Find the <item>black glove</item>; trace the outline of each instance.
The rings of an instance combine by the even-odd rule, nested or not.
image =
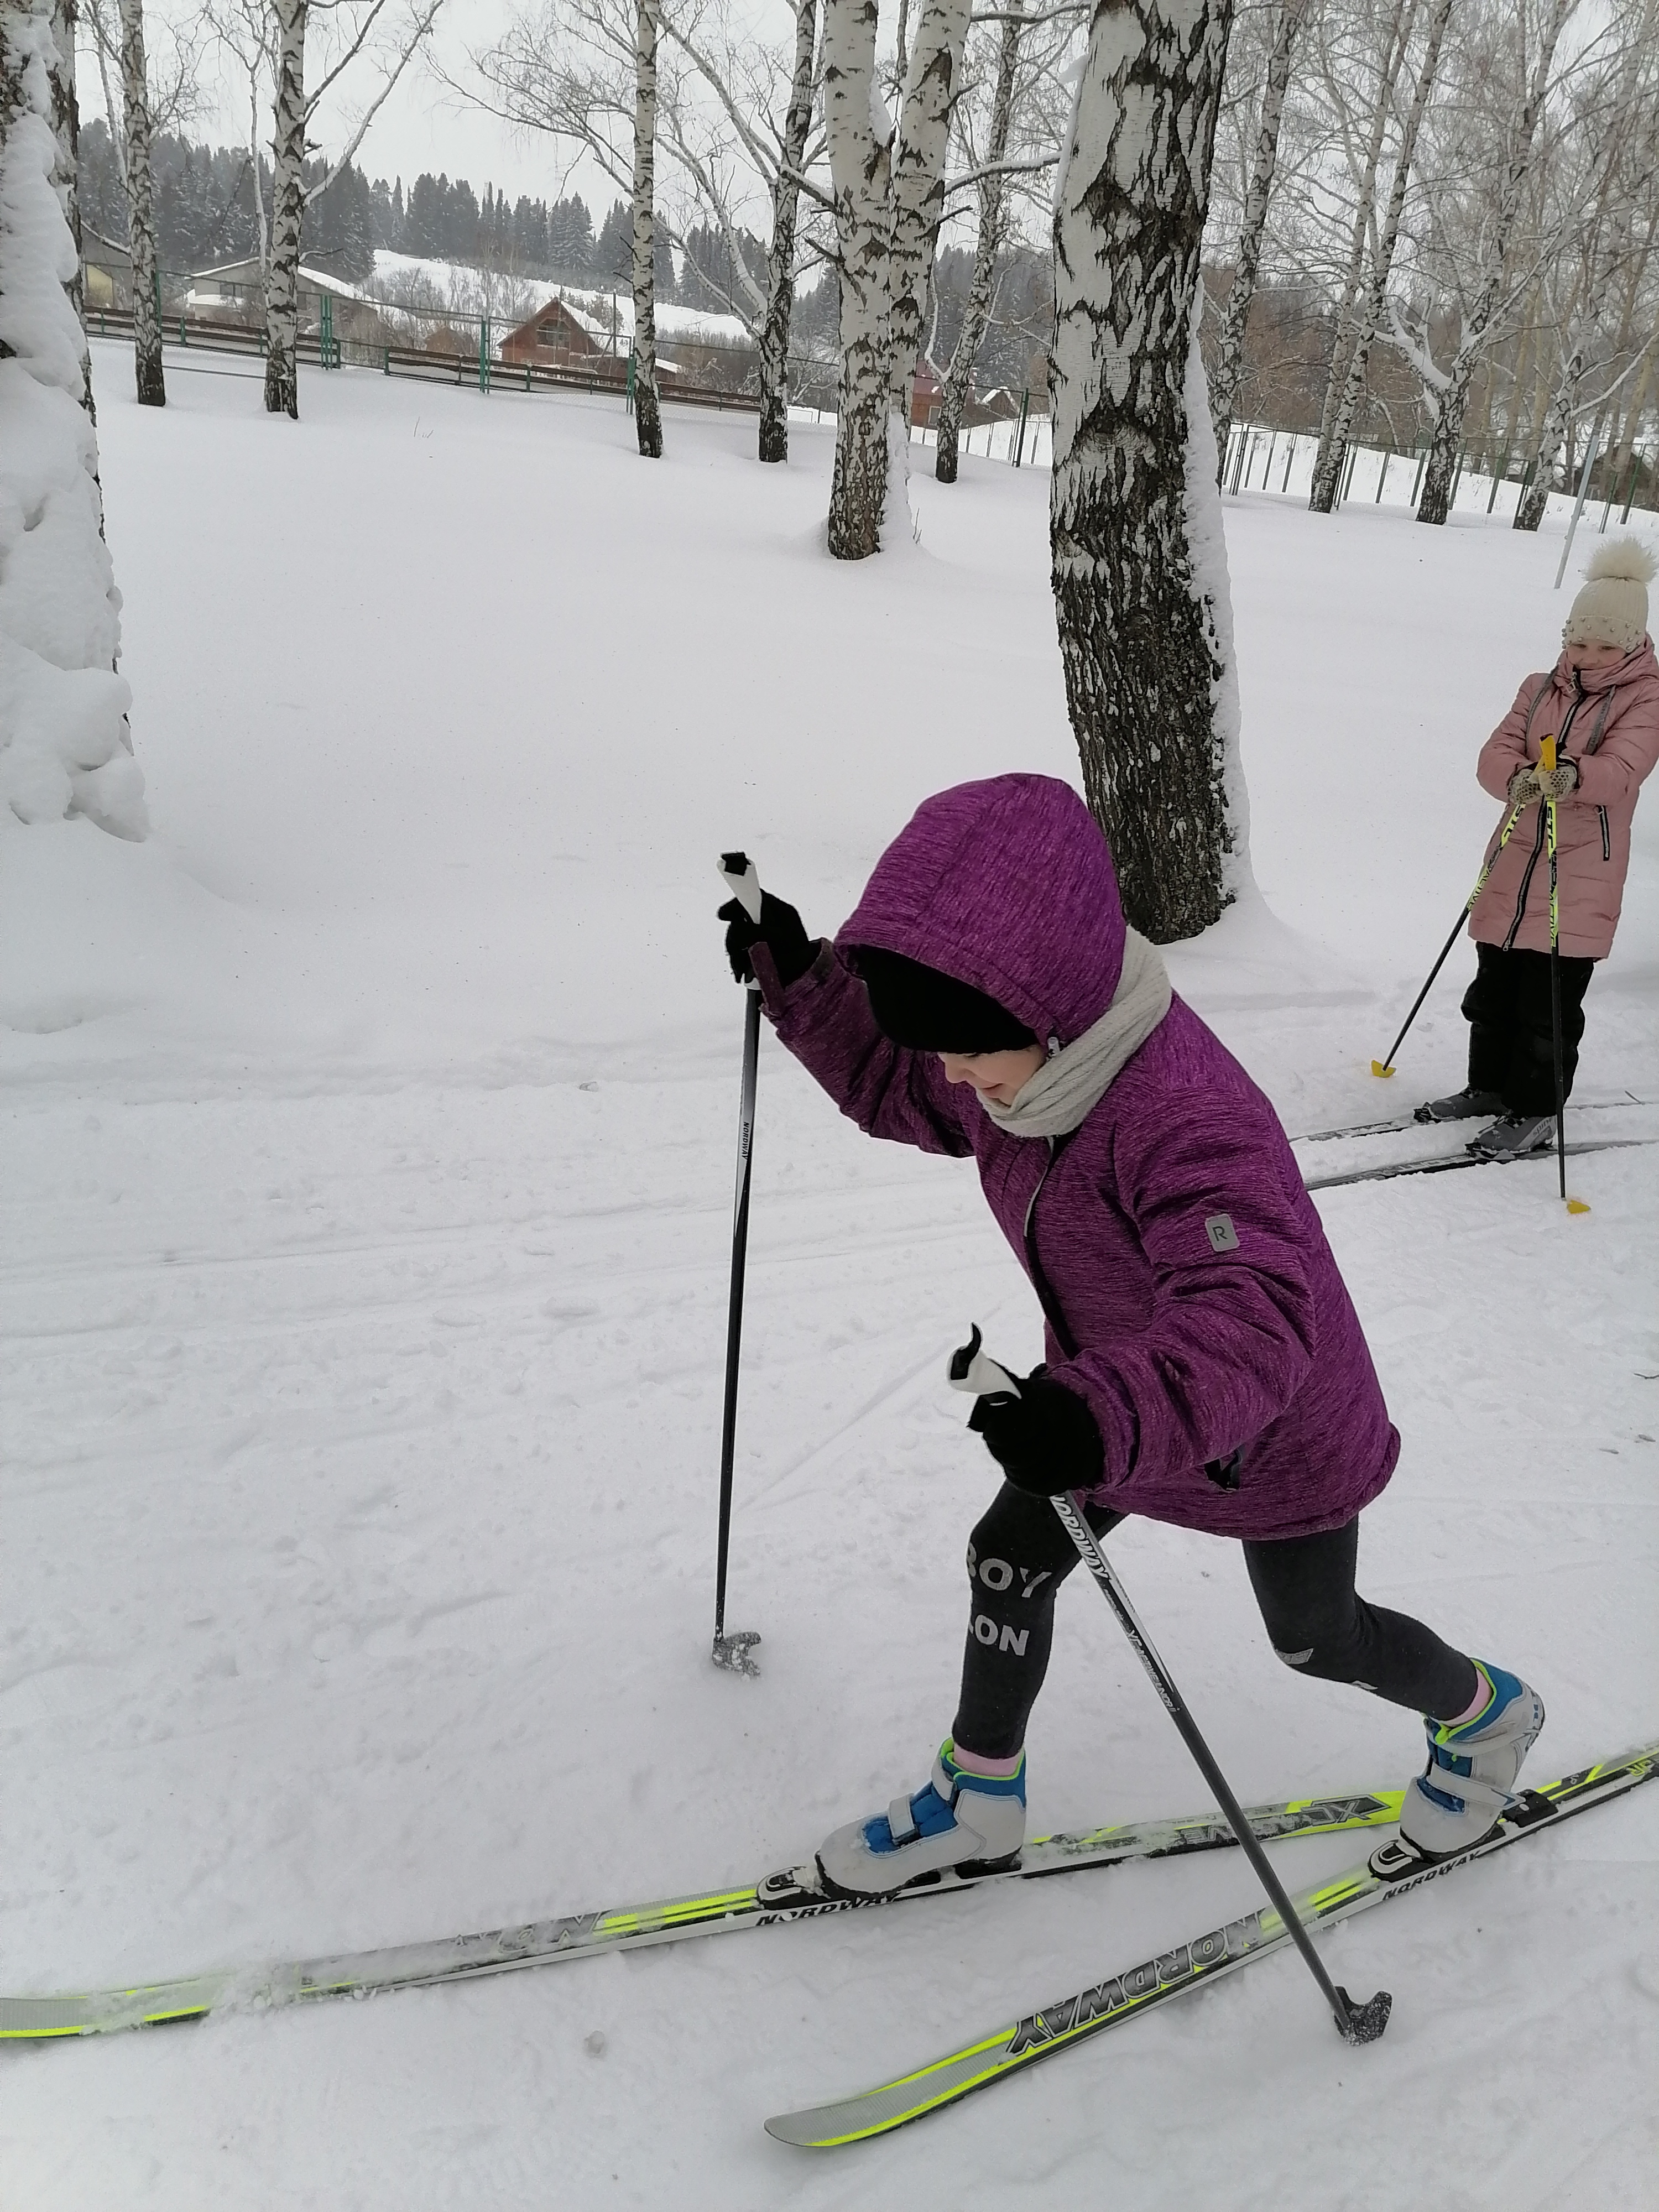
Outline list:
[[[986,1395],[978,1398],[968,1426],[981,1435],[1010,1483],[1026,1493],[1045,1498],[1062,1492],[1095,1487],[1103,1476],[1103,1445],[1095,1419],[1085,1401],[1077,1394],[1038,1371],[1020,1382],[1020,1396]]]
[[[787,988],[805,974],[817,955],[817,943],[808,939],[798,911],[793,906],[767,892],[763,892],[761,918],[757,924],[736,897],[719,908],[717,917],[726,923],[726,950],[735,980],[746,983],[752,972],[748,955],[751,946],[760,941],[767,945],[781,985]]]

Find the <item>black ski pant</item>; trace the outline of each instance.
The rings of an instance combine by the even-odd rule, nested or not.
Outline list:
[[[1246,1567],[1273,1650],[1288,1666],[1322,1680],[1347,1682],[1421,1714],[1444,1718],[1467,1711],[1479,1686],[1474,1663],[1410,1617],[1371,1606],[1355,1591],[1358,1517],[1339,1529],[1310,1537],[1243,1543]],[[1024,1747],[1028,1719],[1048,1670],[1057,1588],[1080,1560],[1051,1504],[1005,1484],[972,1534],[968,1553],[971,1598],[960,1702],[952,1732],[957,1744],[988,1759],[1012,1759]],[[1123,1516],[1094,1507],[1085,1515],[1097,1536],[1103,1536]]]
[[[1479,943],[1477,975],[1463,998],[1462,1011],[1470,1024],[1468,1087],[1501,1094],[1506,1112],[1530,1116],[1554,1113],[1555,1103],[1550,956],[1546,952]],[[1564,1100],[1571,1091],[1585,1021],[1582,1005],[1595,964],[1591,958],[1559,957]]]

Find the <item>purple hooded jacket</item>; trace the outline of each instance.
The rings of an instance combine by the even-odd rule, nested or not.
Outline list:
[[[856,911],[804,976],[783,990],[763,945],[754,963],[778,1036],[847,1115],[871,1134],[976,1161],[987,1201],[1044,1302],[1051,1376],[1086,1399],[1103,1435],[1106,1474],[1091,1502],[1222,1535],[1257,1540],[1297,1537],[1343,1526],[1387,1484],[1400,1449],[1354,1310],[1272,1104],[1180,998],[1073,1134],[1056,1145],[999,1129],[968,1085],[950,1086],[936,1054],[900,1048],[880,1033],[842,948],[879,945],[949,973],[992,995],[1042,1039],[1070,1043],[1107,1010],[1121,974],[1125,927],[1109,848],[1078,794],[1055,779],[1012,775],[951,788],[927,800],[878,862]],[[1218,1252],[1206,1225],[1228,1216],[1237,1243]]]

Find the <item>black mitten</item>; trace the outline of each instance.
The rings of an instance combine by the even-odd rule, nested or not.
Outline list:
[[[807,936],[797,909],[769,892],[763,892],[760,921],[755,922],[739,900],[733,899],[719,908],[717,917],[726,923],[726,950],[735,980],[746,983],[752,972],[748,953],[757,941],[766,944],[781,983],[786,988],[804,975],[816,956],[817,944]]]
[[[1010,1483],[1028,1494],[1046,1498],[1066,1491],[1092,1488],[1103,1475],[1103,1445],[1095,1419],[1086,1402],[1075,1392],[1039,1373],[1020,1382],[1020,1396],[991,1395],[979,1397],[968,1426],[981,1435]]]

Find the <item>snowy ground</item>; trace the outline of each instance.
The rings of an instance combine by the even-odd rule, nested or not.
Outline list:
[[[164,415],[131,406],[130,356],[95,348],[105,483],[155,841],[0,823],[0,1066],[5,1074],[0,1981],[9,1991],[74,1987],[441,1934],[755,1875],[920,1778],[953,1704],[963,1536],[991,1485],[938,1368],[970,1318],[1010,1359],[1036,1356],[1036,1307],[962,1167],[866,1145],[768,1041],[763,1064],[731,1620],[764,1632],[763,1681],[719,1677],[706,1662],[739,1005],[720,960],[714,854],[744,843],[817,927],[840,922],[878,849],[927,789],[1014,764],[1073,773],[1046,574],[1046,477],[970,459],[955,491],[917,483],[923,547],[848,568],[820,556],[830,434],[799,428],[787,470],[753,464],[753,423],[668,415],[668,458],[641,465],[620,408],[311,376],[300,427],[265,418],[250,372],[177,373]],[[36,2208],[791,2208],[1133,2203],[1139,2212],[1634,2206],[1651,2191],[1659,2012],[1656,1791],[1334,1933],[1327,1954],[1352,1989],[1395,1990],[1395,2022],[1374,2050],[1341,2047],[1293,1959],[1279,1959],[884,2143],[813,2160],[764,2137],[763,2114],[865,2084],[1249,1906],[1250,1877],[1229,1855],[376,2001],[0,2054],[0,2203]],[[1459,954],[1388,1086],[1369,1077],[1466,891],[1494,810],[1472,782],[1474,750],[1559,630],[1559,544],[1463,520],[1437,533],[1370,505],[1324,520],[1256,494],[1229,504],[1260,901],[1172,961],[1179,984],[1267,1083],[1294,1133],[1370,1116],[1460,1079]],[[1529,1674],[1550,1704],[1540,1777],[1659,1735],[1653,1592],[1659,1423],[1655,1155],[1630,1149],[1583,1158],[1568,1218],[1545,1164],[1332,1191],[1321,1202],[1407,1442],[1399,1476],[1365,1521],[1364,1586]],[[1363,1696],[1287,1678],[1259,1632],[1236,1549],[1143,1523],[1115,1545],[1135,1598],[1246,1797],[1402,1779],[1414,1759],[1410,1720]],[[1045,1829],[1201,1808],[1206,1795],[1105,1609],[1079,1580],[1030,1746],[1034,1821]],[[1580,1097],[1659,1101],[1659,799],[1648,793],[1620,943],[1593,989]],[[1281,1846],[1284,1868],[1309,1881],[1358,1855],[1342,1842]]]

